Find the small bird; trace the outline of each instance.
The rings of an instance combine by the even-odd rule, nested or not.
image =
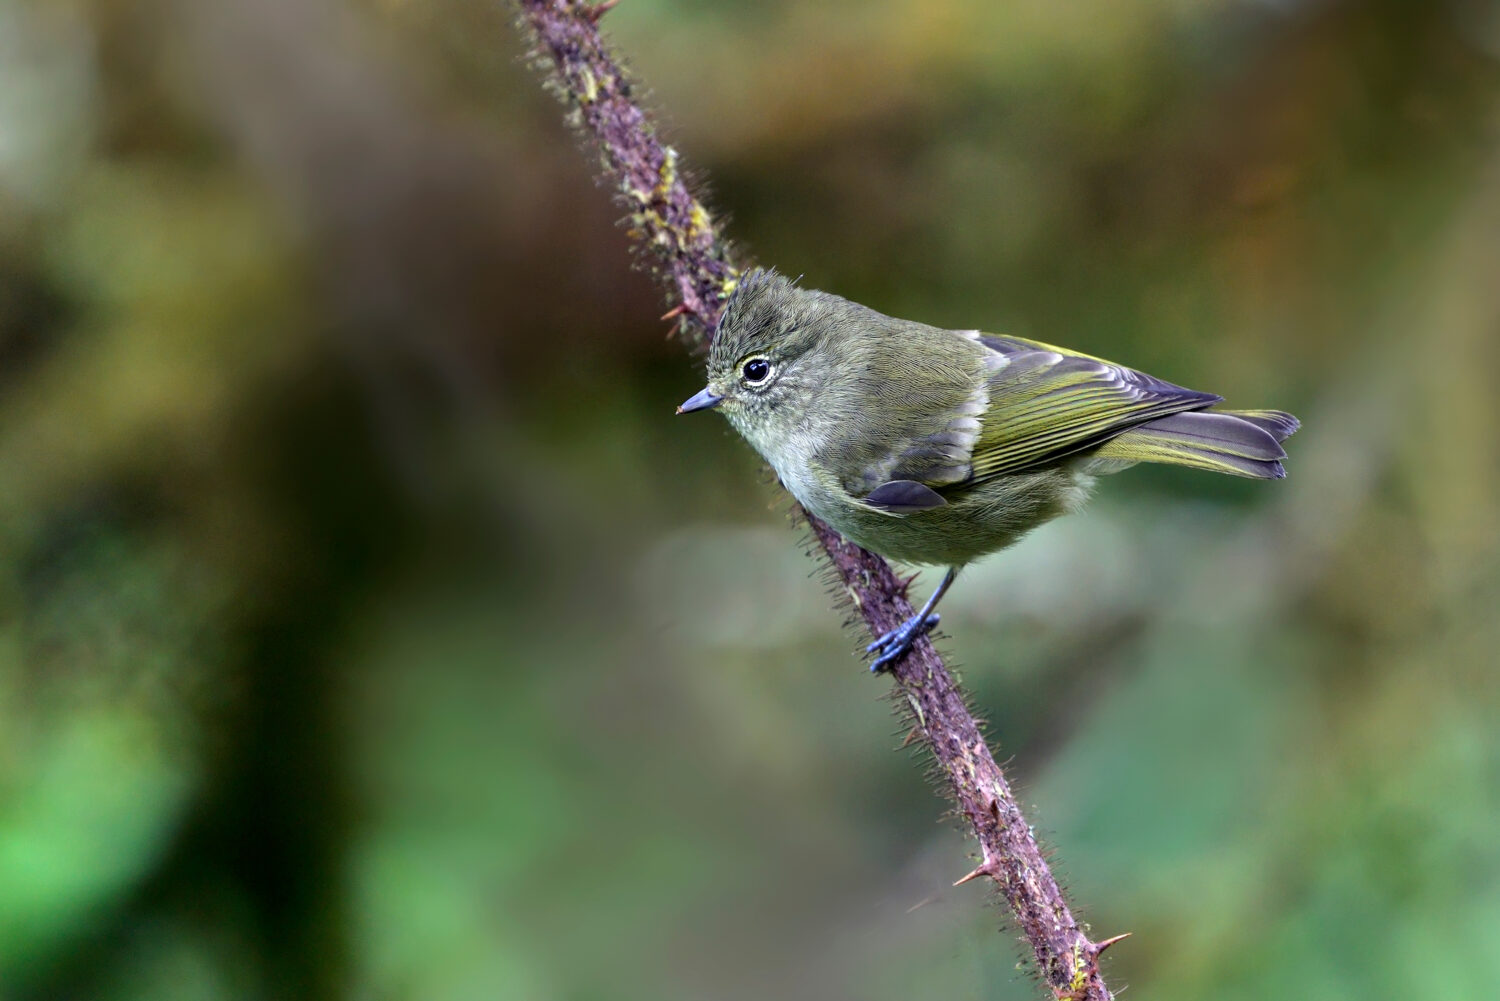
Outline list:
[[[1260,479],[1284,478],[1282,441],[1299,429],[1297,418],[1276,410],[1212,410],[1222,397],[1184,388],[1099,358],[1019,337],[946,329],[887,316],[834,294],[799,287],[771,269],[755,269],[742,277],[728,299],[709,351],[707,387],[677,407],[678,414],[717,408],[774,469],[781,481],[803,506],[861,547],[903,563],[947,566],[947,572],[919,613],[867,646],[873,672],[887,669],[940,620],[934,609],[964,564],[1014,543],[1033,527],[1082,507],[1099,476],[1142,462],[1165,463]]]

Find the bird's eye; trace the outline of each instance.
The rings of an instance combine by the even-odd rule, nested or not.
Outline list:
[[[771,376],[771,365],[765,358],[754,358],[745,362],[742,368],[742,372],[746,382],[751,385],[758,385],[763,383]]]

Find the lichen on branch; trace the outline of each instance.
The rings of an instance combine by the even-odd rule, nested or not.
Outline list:
[[[632,81],[606,46],[597,26],[600,15],[614,3],[521,2],[522,20],[539,45],[535,55],[550,88],[568,107],[569,122],[601,156],[602,178],[614,187],[616,199],[628,212],[628,231],[654,276],[675,302],[672,316],[680,318],[676,328],[686,342],[695,347],[705,346],[738,271],[730,263],[730,251],[707,209],[685,183],[677,150],[662,140],[653,121],[636,100]]]
[[[617,0],[592,5],[572,0],[516,0],[522,27],[534,42],[533,57],[552,91],[567,105],[569,121],[601,159],[602,175],[628,213],[628,229],[647,265],[674,304],[666,318],[676,318],[679,335],[693,348],[706,347],[738,273],[733,250],[684,178],[679,153],[662,140],[656,126],[636,98],[634,86],[598,31],[599,19]],[[929,639],[924,635],[892,670],[897,704],[905,710],[914,736],[930,748],[956,809],[980,846],[981,864],[958,883],[986,877],[995,883],[1032,950],[1038,975],[1056,998],[1101,1001],[1113,998],[1099,972],[1099,955],[1122,936],[1095,942],[1076,921],[957,684]],[[871,635],[878,637],[913,614],[904,582],[883,559],[847,541],[816,517],[794,505]]]

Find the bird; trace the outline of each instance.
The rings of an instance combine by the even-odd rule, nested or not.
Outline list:
[[[945,566],[945,575],[920,611],[867,646],[873,672],[887,670],[941,619],[935,608],[966,564],[1006,547],[1035,527],[1083,507],[1099,477],[1145,461],[1259,479],[1283,479],[1284,441],[1301,426],[1283,410],[1217,410],[1223,397],[1185,388],[1104,359],[1031,339],[967,329],[948,329],[893,317],[831,293],[804,288],[769,267],[741,275],[726,301],[708,351],[706,387],[676,408],[679,414],[716,409],[773,469],[781,482],[804,508],[868,551],[907,564]]]

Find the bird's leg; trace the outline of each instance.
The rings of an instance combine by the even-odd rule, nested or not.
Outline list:
[[[900,626],[887,632],[866,647],[866,653],[879,653],[869,667],[872,672],[879,673],[885,670],[908,651],[917,638],[938,624],[940,617],[933,609],[954,580],[958,571],[958,567],[951,567],[921,609]]]

